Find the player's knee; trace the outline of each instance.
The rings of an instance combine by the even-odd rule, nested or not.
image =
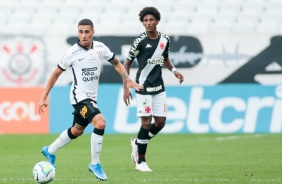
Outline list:
[[[165,121],[158,121],[160,122],[155,122],[155,126],[160,129],[163,129],[165,126]]]
[[[104,130],[106,126],[106,121],[104,117],[100,114],[96,116],[92,119],[92,122],[91,122],[94,127],[99,129]]]
[[[152,121],[151,117],[142,117],[141,120],[142,124],[142,128],[147,129],[147,130],[150,129],[151,125],[151,119]]]
[[[72,127],[70,128],[69,128],[67,132],[70,139],[75,139],[79,136],[77,134]]]
[[[76,122],[72,128],[71,133],[75,136],[77,137],[82,135],[86,127],[83,126],[77,123]]]
[[[82,135],[84,131],[82,130],[76,130],[74,133],[75,136],[77,137]]]
[[[99,129],[104,130],[106,126],[106,122],[104,121],[97,121],[99,122],[95,123],[95,127]]]

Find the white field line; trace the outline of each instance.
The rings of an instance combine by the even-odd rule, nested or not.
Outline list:
[[[152,179],[137,179],[134,181],[139,182],[137,181],[147,182],[179,182],[183,181],[188,182],[224,182],[222,183],[231,182],[237,182],[244,181],[268,183],[275,182],[282,182],[282,179],[258,179],[252,178],[248,180],[244,180],[228,179],[221,178],[213,179],[208,179],[184,178],[172,179],[158,178],[154,178]],[[14,181],[14,182],[19,181],[33,181],[33,179],[29,178],[28,179],[20,178],[1,178],[0,181],[2,183]],[[93,181],[97,181],[97,179],[93,179],[95,178],[91,179],[54,179],[54,181],[58,181],[56,182],[63,181],[69,182],[73,181],[86,182]],[[109,177],[109,181],[133,181],[132,178],[119,178],[121,179],[116,178],[110,179]]]
[[[258,138],[263,136],[260,134],[254,134],[252,135],[236,135],[228,136],[216,137],[215,140],[219,141],[230,140],[243,139]]]
[[[204,140],[209,141],[213,140],[220,141],[226,141],[231,140],[244,139],[259,138],[263,136],[262,134],[258,134],[244,135],[240,134],[240,135],[222,136],[212,138],[208,137],[201,137],[197,139],[200,140]]]

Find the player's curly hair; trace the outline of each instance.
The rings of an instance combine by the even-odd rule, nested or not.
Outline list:
[[[149,14],[153,15],[154,16],[156,20],[160,21],[161,17],[160,12],[154,7],[146,7],[142,9],[139,14],[139,19],[142,23],[143,21],[144,16],[148,15]]]

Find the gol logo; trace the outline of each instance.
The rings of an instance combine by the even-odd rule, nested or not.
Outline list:
[[[18,101],[16,102],[5,101],[1,103],[0,104],[0,120],[9,121],[21,121],[25,119],[32,121],[39,121],[40,119],[40,115],[36,113],[35,108],[35,103],[31,101],[29,102]]]
[[[80,114],[81,114],[84,119],[87,112],[87,107],[85,106],[81,109]]]

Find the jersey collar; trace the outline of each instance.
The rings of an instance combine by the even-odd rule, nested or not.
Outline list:
[[[78,46],[87,51],[88,50],[90,50],[88,48],[84,47],[81,45],[79,43],[80,40],[77,41]],[[91,49],[93,49],[93,40],[92,42]]]

